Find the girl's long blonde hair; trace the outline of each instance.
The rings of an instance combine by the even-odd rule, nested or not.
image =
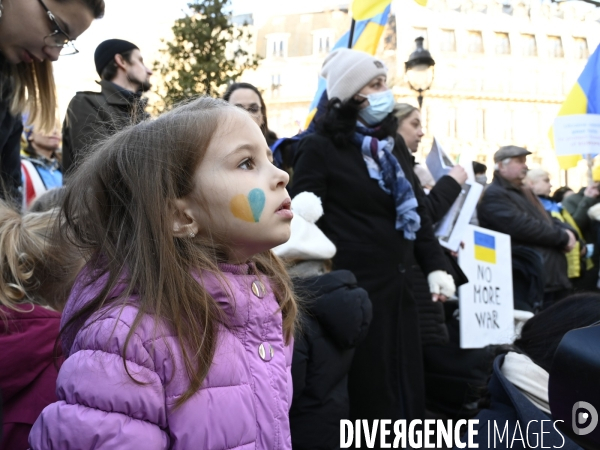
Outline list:
[[[9,309],[20,310],[22,306],[33,303],[48,306],[58,311],[62,310],[74,278],[83,261],[74,251],[73,247],[65,247],[58,244],[58,228],[56,224],[59,214],[57,209],[39,213],[27,213],[23,215],[4,202],[0,201],[0,304]]]
[[[209,370],[215,351],[219,326],[227,326],[227,320],[211,295],[193,276],[194,272],[213,272],[226,283],[217,262],[225,262],[226,244],[216,230],[209,230],[212,236],[180,239],[173,236],[176,200],[193,194],[195,169],[200,165],[215,131],[234,107],[223,101],[204,97],[180,106],[154,120],[143,122],[123,130],[97,145],[71,178],[66,190],[63,208],[65,223],[63,237],[91,254],[89,270],[93,282],[107,274],[107,280],[99,294],[71,317],[61,332],[65,337],[74,336],[86,320],[94,314],[94,321],[111,308],[121,308],[135,291],[138,297],[138,312],[125,343],[127,347],[144,315],[153,315],[158,329],[158,320],[170,326],[177,337],[190,383],[188,390],[178,399],[177,406],[181,405],[199,389]],[[290,342],[293,335],[297,309],[289,277],[279,259],[269,250],[254,257],[253,261],[258,270],[269,279],[283,315],[283,330],[286,341]],[[110,295],[119,283],[126,286],[121,296],[114,298]]]

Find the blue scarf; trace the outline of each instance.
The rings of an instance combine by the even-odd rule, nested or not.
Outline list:
[[[559,213],[559,215],[562,211],[562,209],[561,205],[547,198],[543,197],[538,197],[538,198],[544,207],[544,209],[548,212],[553,213],[551,212]]]
[[[420,228],[420,217],[417,212],[417,202],[410,182],[406,179],[403,171],[397,159],[392,153],[394,145],[394,140],[391,136],[384,140],[379,140],[371,135],[377,130],[357,125],[355,133],[355,141],[361,149],[362,155],[371,178],[376,180],[382,190],[394,198],[396,211],[396,221],[395,228],[404,232],[405,240],[416,240],[416,233]]]

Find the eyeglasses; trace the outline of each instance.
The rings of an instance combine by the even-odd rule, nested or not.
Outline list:
[[[46,12],[49,19],[53,24],[55,28],[54,32],[44,38],[44,44],[47,46],[61,48],[60,56],[72,55],[80,52],[75,47],[73,41],[66,32],[62,30],[54,15],[47,7],[42,0],[38,0]]]
[[[245,110],[251,114],[252,115],[257,115],[261,113],[261,111],[260,106],[255,103],[253,103],[249,105],[248,106],[240,104],[236,104],[235,106]]]

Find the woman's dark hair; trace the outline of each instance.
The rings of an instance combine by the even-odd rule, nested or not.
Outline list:
[[[558,203],[562,202],[566,193],[570,191],[573,192],[571,188],[567,186],[563,186],[563,187],[558,188],[553,194],[551,198],[554,202]]]
[[[485,173],[487,170],[487,166],[481,163],[476,161],[472,161],[472,165],[474,173],[475,174],[485,174]]]
[[[316,128],[318,132],[331,138],[335,145],[342,148],[352,144],[354,140],[354,132],[359,115],[359,106],[364,100],[358,101],[351,98],[343,103],[338,98],[334,98],[328,101],[326,113],[316,121]],[[378,127],[374,137],[381,139],[390,136],[397,136],[398,120],[393,113],[387,116]]]
[[[573,295],[561,301],[542,311],[525,323],[521,332],[521,336],[514,342],[513,346],[519,353],[523,353],[530,357],[534,363],[546,370],[550,371],[553,358],[560,342],[566,333],[574,329],[586,327],[600,320],[600,294],[590,292]]]
[[[263,122],[260,128],[268,143],[270,146],[272,144],[270,134],[269,136],[270,131],[268,127],[267,113],[265,103],[260,92],[254,85],[248,83],[242,82],[230,84],[222,98],[228,102],[233,92],[239,89],[247,89],[251,90],[257,94],[260,100],[260,108],[263,118]],[[277,138],[275,134],[275,141]]]

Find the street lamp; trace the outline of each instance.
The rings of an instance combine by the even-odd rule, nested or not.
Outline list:
[[[418,98],[419,108],[422,109],[423,93],[431,88],[434,76],[434,67],[435,63],[429,51],[423,48],[424,37],[418,37],[415,39],[416,49],[405,63],[405,70],[408,83],[411,89],[418,93]]]

